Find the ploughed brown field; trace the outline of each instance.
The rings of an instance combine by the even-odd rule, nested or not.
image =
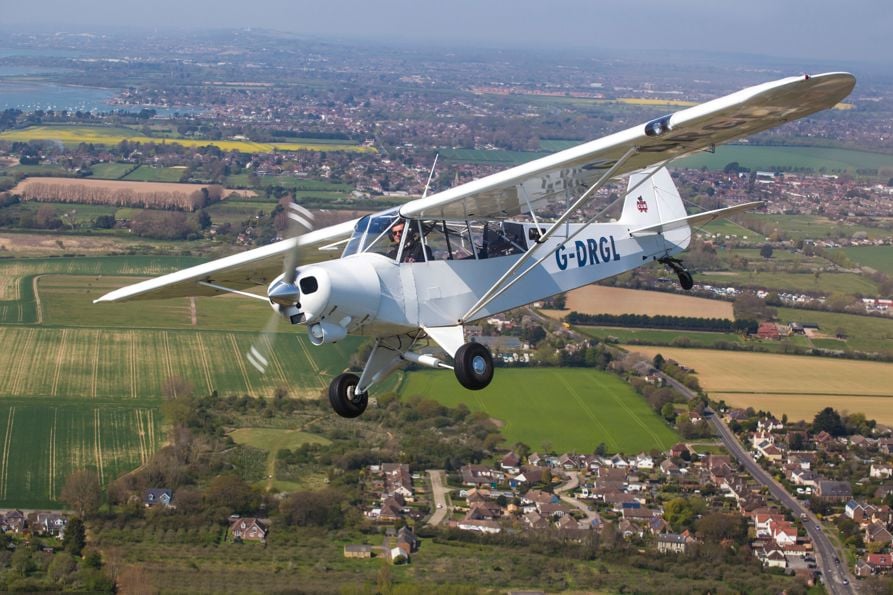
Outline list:
[[[768,411],[779,417],[785,413],[793,420],[804,419],[810,421],[818,411],[828,406],[851,413],[861,412],[885,425],[893,425],[893,364],[805,356],[648,346],[625,346],[628,350],[644,354],[651,359],[659,352],[665,359],[672,359],[696,371],[702,387],[713,400],[722,400],[734,407],[752,407]]]
[[[560,318],[572,311],[588,314],[606,314],[617,315],[624,314],[661,315],[708,318],[733,319],[732,303],[669,293],[600,286],[596,285],[589,285],[567,293],[566,311],[544,310],[543,313],[553,318]]]

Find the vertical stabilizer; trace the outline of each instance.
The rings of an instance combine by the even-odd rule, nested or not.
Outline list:
[[[663,222],[686,217],[687,214],[682,200],[669,172],[665,167],[662,167],[640,185],[638,184],[654,170],[650,169],[641,170],[632,174],[629,179],[628,192],[624,202],[622,214],[620,222],[635,228],[645,227]]]

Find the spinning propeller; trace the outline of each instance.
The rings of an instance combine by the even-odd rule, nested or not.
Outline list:
[[[278,333],[276,332],[281,316],[296,322],[300,316],[299,309],[300,290],[295,283],[297,278],[297,268],[300,263],[300,249],[298,239],[302,234],[314,229],[314,216],[310,211],[294,202],[289,202],[286,209],[288,221],[287,232],[288,239],[294,242],[292,250],[287,253],[283,265],[283,275],[272,283],[268,289],[268,296],[274,311],[246,354],[249,363],[262,374],[266,372]]]

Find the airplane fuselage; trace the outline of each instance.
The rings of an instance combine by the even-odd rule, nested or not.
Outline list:
[[[583,224],[569,224],[564,232],[551,238],[539,246],[529,266],[541,258],[546,257],[518,281],[467,320],[462,317],[477,301],[521,256],[517,254],[487,258],[400,263],[381,254],[359,253],[338,260],[300,268],[299,281],[310,276],[328,279],[320,284],[319,296],[302,296],[302,307],[312,334],[314,324],[339,325],[345,334],[381,336],[398,334],[426,327],[443,327],[472,322],[631,270],[650,260],[676,254],[687,248],[690,232],[688,228],[670,233],[631,237],[628,226],[616,223],[589,224],[571,240],[566,239],[582,228]],[[331,338],[342,334],[337,328],[330,326],[335,331]],[[525,223],[525,231],[533,226]]]

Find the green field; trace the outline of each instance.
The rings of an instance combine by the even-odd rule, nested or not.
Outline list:
[[[866,266],[889,275],[893,275],[893,246],[861,246],[857,247],[850,247],[842,249],[845,254],[854,262],[862,266]]]
[[[0,456],[0,507],[51,507],[55,505],[67,474],[73,469],[90,468],[95,469],[104,483],[147,461],[162,443],[163,436],[157,403],[144,402],[137,406],[115,402],[78,399],[65,396],[58,398],[0,399],[0,440],[3,446]]]
[[[303,327],[282,326],[265,375],[252,368],[244,355],[258,340],[257,333],[270,315],[269,309],[251,300],[235,301],[230,297],[196,299],[194,310],[189,299],[123,304],[94,305],[91,300],[109,289],[136,281],[141,276],[161,274],[200,262],[197,258],[136,256],[131,257],[0,259],[0,371],[0,506],[54,507],[64,478],[76,468],[95,467],[104,483],[141,464],[162,444],[164,433],[159,408],[168,378],[182,377],[199,396],[216,390],[222,395],[270,396],[282,386],[293,396],[316,398],[334,375],[341,372],[362,339],[353,338],[322,348],[312,347]],[[264,434],[259,438],[272,449],[280,438]],[[292,436],[282,444],[296,444]]]
[[[96,218],[101,215],[114,215],[118,207],[110,205],[99,205],[46,202],[34,201],[21,203],[7,208],[9,212],[17,214],[23,211],[35,212],[44,207],[52,207],[64,224],[63,229],[68,229],[68,225],[85,226],[89,227]]]
[[[237,443],[257,448],[267,452],[265,480],[261,481],[262,486],[282,491],[300,489],[305,486],[296,482],[282,480],[276,469],[277,453],[282,449],[297,449],[305,443],[327,445],[332,441],[315,434],[294,429],[264,428],[239,428],[228,435]],[[314,478],[308,477],[303,477],[304,482]]]
[[[871,279],[856,273],[822,273],[817,276],[812,273],[788,273],[765,271],[749,272],[703,272],[696,275],[696,282],[713,285],[758,288],[778,291],[782,290],[828,294],[839,293],[878,296],[878,287]]]
[[[850,237],[857,232],[865,233],[868,238],[875,239],[881,239],[889,237],[889,231],[882,228],[868,227],[840,221],[833,221],[825,217],[810,215],[788,215],[749,213],[741,217],[743,221],[753,220],[760,222],[769,229],[776,229],[784,233],[787,239],[797,240],[816,239],[832,239],[846,237]]]
[[[483,391],[469,391],[460,386],[451,372],[410,372],[399,393],[405,397],[419,395],[452,406],[463,403],[473,410],[483,411],[503,424],[501,430],[508,443],[523,442],[535,450],[546,446],[557,452],[569,451],[591,453],[602,441],[609,451],[631,454],[654,448],[666,450],[680,438],[622,379],[609,373],[587,369],[559,368],[550,369],[532,368],[528,369],[498,369],[491,385]]]
[[[179,167],[155,167],[140,165],[137,169],[120,179],[127,181],[160,182],[166,182],[179,183],[187,168]]]
[[[735,344],[743,343],[742,335],[734,333],[682,331],[674,330],[644,329],[609,327],[581,326],[574,326],[577,330],[589,336],[600,339],[606,339],[612,337],[623,343],[634,343],[639,342],[647,344],[668,345],[681,341],[685,341],[687,345],[708,348],[712,347],[718,343]]]
[[[92,174],[92,178],[117,180],[122,178],[137,167],[133,164],[129,163],[115,163],[99,163],[91,166]]]
[[[788,308],[778,308],[778,319],[783,322],[809,322],[819,324],[821,333],[833,337],[840,330],[844,331],[847,336],[846,342],[837,341],[829,348],[836,349],[848,348],[852,350],[893,354],[893,319],[826,312],[803,310]]]
[[[0,400],[6,397],[43,397],[127,400],[161,399],[167,379],[174,377],[183,378],[191,384],[197,394],[209,394],[215,390],[224,395],[270,396],[278,386],[289,387],[292,395],[317,396],[327,385],[329,379],[344,368],[358,340],[351,339],[318,349],[312,346],[302,329],[293,333],[281,333],[274,352],[268,356],[271,363],[264,375],[252,367],[245,355],[258,338],[254,332],[152,330],[148,329],[52,328],[0,326],[0,342],[5,348],[0,355]]]
[[[675,162],[673,167],[680,168],[722,170],[728,163],[735,162],[752,170],[769,171],[781,170],[810,171],[818,173],[846,173],[855,174],[857,170],[874,169],[879,170],[879,175],[886,179],[893,175],[893,155],[848,149],[798,146],[765,146],[738,144],[717,146],[715,153],[700,152]]]
[[[720,219],[709,223],[699,228],[702,232],[719,235],[723,237],[728,236],[729,238],[754,243],[766,242],[765,236],[740,224],[728,219]]]

